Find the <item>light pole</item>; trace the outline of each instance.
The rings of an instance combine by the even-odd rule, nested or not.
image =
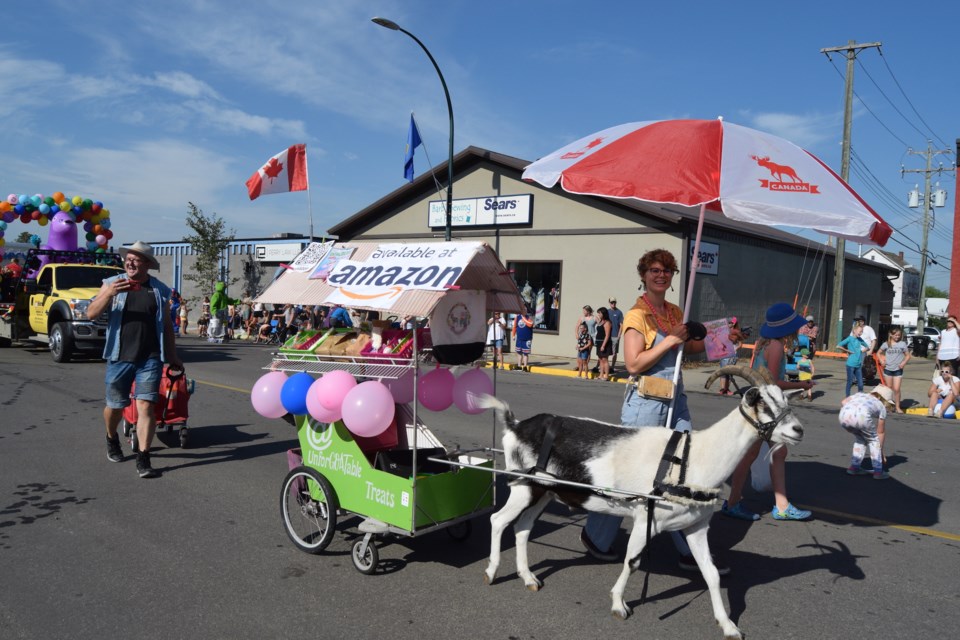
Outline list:
[[[452,211],[453,168],[454,146],[454,119],[451,98],[443,75],[435,59],[425,45],[414,35],[391,20],[379,17],[375,17],[371,19],[374,23],[389,29],[402,32],[414,40],[423,50],[429,58],[435,69],[440,79],[447,103],[449,120],[448,178],[447,200],[446,204],[445,241],[451,241]]]

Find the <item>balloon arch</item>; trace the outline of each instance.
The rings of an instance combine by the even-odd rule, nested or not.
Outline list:
[[[105,253],[112,237],[110,213],[101,202],[77,196],[70,198],[59,191],[49,196],[38,194],[32,196],[11,194],[0,202],[0,258],[4,258],[6,240],[4,236],[10,225],[18,220],[24,224],[35,222],[42,227],[51,225],[48,241],[44,248],[60,250],[76,250],[81,248],[77,241],[76,226],[82,224],[85,235],[85,247],[88,251]],[[41,246],[40,237],[34,233],[29,241],[35,246]],[[8,258],[20,256],[7,255]]]

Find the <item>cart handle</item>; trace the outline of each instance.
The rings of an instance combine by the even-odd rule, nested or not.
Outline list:
[[[176,369],[172,367],[168,366],[166,373],[166,377],[172,381],[177,379],[185,375],[185,368]]]

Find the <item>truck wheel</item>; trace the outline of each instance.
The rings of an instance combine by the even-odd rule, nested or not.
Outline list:
[[[0,348],[8,348],[11,346],[12,342],[9,338],[0,338]]]
[[[49,346],[54,362],[63,363],[69,362],[74,352],[74,342],[72,332],[67,323],[63,322],[57,322],[53,327],[49,336]]]

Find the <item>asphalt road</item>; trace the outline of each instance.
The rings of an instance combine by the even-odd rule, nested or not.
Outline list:
[[[475,519],[472,537],[459,544],[442,532],[395,540],[380,548],[380,571],[371,577],[356,572],[349,557],[358,519],[345,520],[331,546],[321,556],[304,555],[287,540],[279,515],[280,484],[287,470],[285,451],[296,444],[294,429],[282,421],[262,419],[251,410],[246,392],[270,359],[267,348],[246,344],[218,346],[185,339],[180,351],[198,388],[190,404],[193,448],[155,448],[154,465],[164,472],[158,480],[138,480],[132,457],[120,465],[107,462],[102,430],[103,363],[94,360],[57,366],[42,349],[0,348],[0,638],[422,638],[445,637],[482,638],[720,638],[701,578],[677,570],[671,542],[662,536],[654,541],[648,601],[640,606],[643,575],[635,574],[626,591],[635,616],[622,623],[609,616],[609,591],[621,567],[588,560],[577,541],[583,518],[559,506],[549,509],[534,530],[530,552],[531,567],[545,583],[540,593],[527,592],[513,572],[513,538],[505,535],[502,575],[492,587],[481,583],[490,541],[487,518]],[[878,637],[940,638],[960,626],[960,511],[955,495],[960,425],[892,416],[888,422],[891,481],[844,475],[852,440],[837,427],[834,409],[813,405],[796,407],[808,435],[787,460],[790,499],[815,511],[815,519],[806,523],[772,521],[770,495],[748,493],[748,504],[766,515],[754,524],[714,516],[711,544],[734,568],[721,584],[734,620],[749,637],[805,638]],[[616,420],[623,386],[517,372],[499,372],[498,392],[521,418],[544,410]],[[466,416],[455,410],[423,414],[424,420],[446,445],[490,445],[494,429],[490,415]],[[689,395],[696,426],[704,426],[734,408],[735,399],[693,392]]]

